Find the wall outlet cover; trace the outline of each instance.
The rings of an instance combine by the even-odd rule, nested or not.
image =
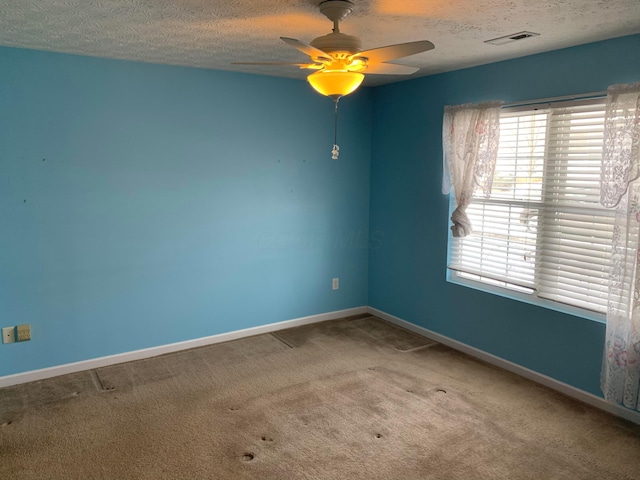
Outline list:
[[[3,328],[2,329],[2,342],[6,344],[7,343],[14,343],[15,341],[15,331],[14,327],[5,327]]]

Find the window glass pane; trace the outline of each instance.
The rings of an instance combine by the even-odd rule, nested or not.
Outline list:
[[[547,113],[541,112],[536,114],[514,115],[502,115],[500,122],[500,139],[492,189],[491,198],[527,201],[540,201],[542,196],[542,181],[544,161]]]
[[[558,204],[577,206],[590,206],[601,209],[599,202],[599,187],[603,140],[604,120],[604,105],[581,105],[583,106],[567,107],[553,110],[550,121],[547,149],[546,201]]]
[[[466,209],[475,233],[459,240],[460,257],[457,262],[457,269],[474,273],[488,278],[492,278],[522,286],[533,287],[534,283],[537,222],[537,210],[522,205],[494,204],[480,201],[472,204]]]

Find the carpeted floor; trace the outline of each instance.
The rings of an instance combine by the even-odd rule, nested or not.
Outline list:
[[[351,479],[491,479],[640,479],[640,427],[599,411],[529,381],[480,362],[373,317],[351,317],[80,373],[0,390],[0,479],[215,479],[226,480]]]

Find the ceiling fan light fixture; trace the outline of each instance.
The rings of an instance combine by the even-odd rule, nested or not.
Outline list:
[[[323,70],[310,74],[307,79],[311,86],[320,94],[331,97],[335,99],[345,96],[353,92],[360,86],[364,79],[364,74],[358,72],[354,72],[339,70]]]
[[[306,76],[309,83],[320,95],[331,97],[334,102],[334,143],[332,151],[332,160],[338,160],[339,148],[337,141],[338,123],[338,103],[340,98],[350,94],[359,88],[365,77],[364,73],[384,75],[409,75],[419,70],[418,68],[386,62],[424,52],[435,48],[431,42],[424,40],[385,46],[363,51],[359,37],[340,33],[340,22],[353,11],[353,2],[348,0],[322,0],[318,5],[321,12],[334,23],[332,32],[315,38],[308,44],[289,37],[280,37],[280,39],[290,46],[310,57],[312,63],[286,62],[270,62],[240,63],[259,65],[288,65],[317,71]]]

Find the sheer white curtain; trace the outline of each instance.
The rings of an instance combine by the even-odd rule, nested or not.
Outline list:
[[[472,232],[471,223],[465,212],[473,196],[475,187],[479,186],[486,195],[490,194],[498,147],[500,111],[501,101],[472,105],[446,106],[443,118],[443,151],[444,155],[443,176],[443,193],[448,194],[453,186],[457,207],[454,211],[451,218],[453,225],[451,229],[454,237],[464,237]]]
[[[616,207],[616,212],[609,277],[609,290],[605,347],[601,380],[601,387],[606,399],[636,410],[640,410],[639,396],[640,390],[640,183],[638,179],[640,172],[640,83],[631,85],[613,85],[608,90],[605,118],[603,161],[601,175],[601,203],[608,207]]]

